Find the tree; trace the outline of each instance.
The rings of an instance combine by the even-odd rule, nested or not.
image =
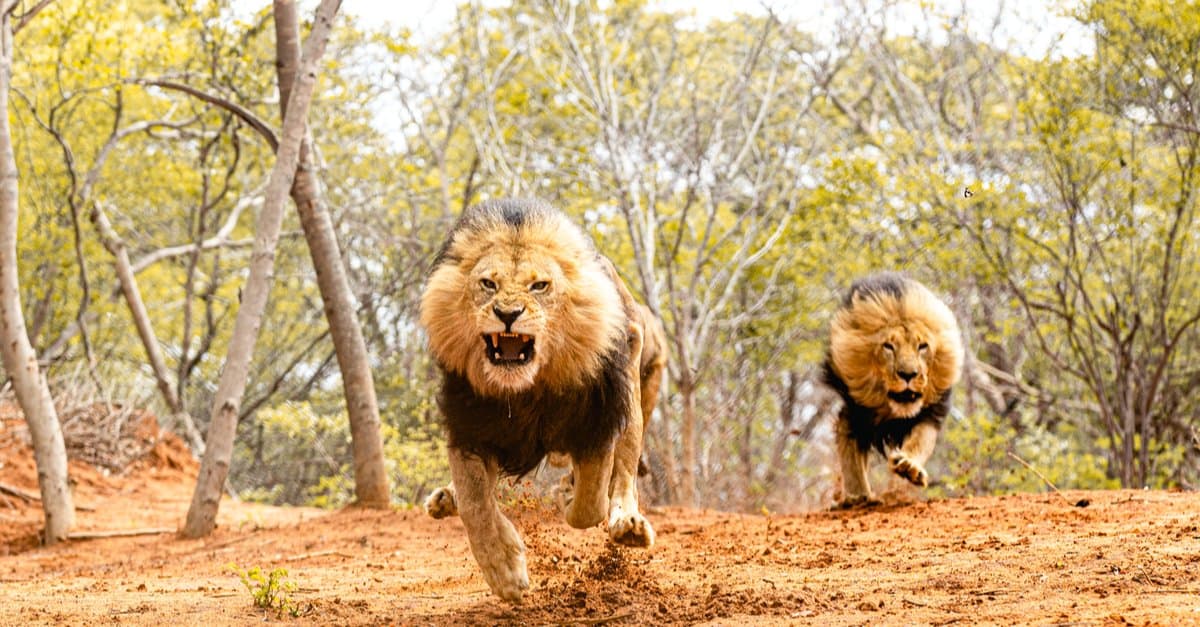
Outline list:
[[[322,199],[310,156],[311,146],[306,133],[300,147],[299,162],[291,194],[297,208],[311,255],[342,377],[345,400],[351,425],[356,496],[360,505],[376,508],[387,508],[390,502],[387,476],[384,465],[378,405],[366,347],[331,219]],[[295,1],[276,0],[274,4],[280,101],[284,120],[287,113],[286,107],[300,62],[299,28]]]
[[[250,271],[243,294],[243,301],[236,318],[229,350],[213,404],[212,417],[206,442],[207,446],[183,533],[187,538],[207,535],[214,528],[220,499],[228,474],[240,404],[245,390],[246,377],[272,282],[275,253],[286,197],[294,182],[306,128],[305,120],[315,87],[317,63],[324,51],[341,0],[322,0],[316,11],[313,28],[303,47],[302,58],[286,110],[276,162],[270,174],[264,205],[259,217]]]
[[[9,93],[11,89],[13,38],[20,26],[47,3],[41,3],[19,18],[13,13],[22,3],[16,0],[0,3],[0,344],[0,352],[5,370],[11,379],[32,436],[45,519],[44,544],[53,544],[65,537],[74,523],[74,508],[68,481],[67,459],[61,428],[47,382],[38,365],[36,355],[30,342],[21,305],[16,246],[19,208],[18,175],[9,122]]]

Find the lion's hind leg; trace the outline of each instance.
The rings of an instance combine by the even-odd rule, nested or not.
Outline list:
[[[640,366],[643,337],[642,327],[638,324],[631,324],[630,388],[628,392],[631,396],[627,405],[631,414],[627,417],[625,430],[619,434],[614,453],[611,484],[611,498],[607,523],[610,540],[618,544],[639,547],[650,547],[654,543],[655,533],[651,524],[639,511],[637,484],[638,468],[643,440],[644,422],[640,384]]]
[[[466,529],[470,547],[492,592],[501,598],[512,603],[520,603],[529,583],[523,542],[512,524],[500,511],[494,497],[494,491],[499,471],[494,461],[486,460],[451,447],[449,457],[458,512]]]
[[[427,514],[433,518],[440,519],[448,517],[457,516],[458,512],[456,497],[453,484],[449,484],[435,490],[424,500],[424,508]]]

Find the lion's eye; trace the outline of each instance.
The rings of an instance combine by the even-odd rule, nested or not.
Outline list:
[[[928,343],[923,342],[918,345],[918,350],[922,352],[926,351],[930,348]]]
[[[489,278],[481,278],[480,283],[481,287],[489,291],[495,291],[497,288],[497,284]]]
[[[885,342],[882,346],[884,350],[888,351],[889,352],[893,352],[896,350],[895,349],[894,345],[889,342]]]
[[[537,281],[532,283],[529,288],[531,292],[542,292],[546,290],[549,286],[549,281]]]

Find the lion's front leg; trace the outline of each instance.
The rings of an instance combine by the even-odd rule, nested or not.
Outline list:
[[[914,484],[923,487],[928,486],[928,474],[925,468],[925,464],[933,452],[938,434],[938,426],[932,422],[919,422],[905,438],[900,447],[888,451],[888,461],[892,472]]]
[[[524,545],[514,526],[500,511],[494,497],[494,493],[498,472],[495,462],[465,453],[452,447],[449,452],[449,461],[455,492],[453,496],[460,516],[466,529],[471,549],[492,592],[501,598],[512,603],[520,603],[524,592],[529,586]]]
[[[611,500],[608,518],[608,531],[611,540],[619,544],[638,547],[650,547],[654,544],[655,534],[650,522],[639,512],[637,473],[641,453],[645,417],[642,411],[640,381],[640,366],[643,335],[641,325],[633,324],[630,330],[630,340],[631,350],[629,372],[630,381],[628,411],[625,430],[619,434],[614,453],[611,488]]]

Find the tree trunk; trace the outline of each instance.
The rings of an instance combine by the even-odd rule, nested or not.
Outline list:
[[[237,421],[256,340],[273,279],[275,252],[282,221],[283,207],[294,180],[306,126],[305,122],[315,85],[317,62],[323,54],[341,0],[323,0],[317,10],[312,30],[304,46],[303,58],[288,105],[275,164],[270,174],[264,203],[256,227],[256,237],[242,302],[237,314],[227,356],[214,400],[205,452],[183,533],[185,537],[202,537],[214,529],[222,490],[228,475]]]
[[[19,202],[18,174],[9,123],[8,99],[11,81],[13,35],[9,3],[5,2],[0,8],[0,95],[0,355],[30,429],[45,519],[43,542],[48,545],[66,537],[74,522],[74,508],[68,482],[67,458],[60,425],[47,382],[39,369],[36,355],[29,340],[20,301],[16,245]]]
[[[698,503],[696,478],[697,458],[697,445],[695,403],[695,389],[690,377],[685,371],[679,385],[682,408],[681,441],[680,482],[679,499],[681,504],[690,507],[696,507]],[[681,369],[688,367],[684,365]]]
[[[782,393],[780,401],[780,427],[774,442],[764,478],[764,488],[768,494],[772,493],[780,472],[784,455],[789,440],[792,435],[793,424],[797,411],[798,396],[800,384],[802,378],[799,372],[792,370],[784,373]]]
[[[300,148],[299,162],[291,194],[298,211],[313,263],[341,374],[351,430],[357,503],[362,506],[383,509],[390,505],[390,489],[384,461],[379,412],[368,355],[331,218],[324,204],[310,158],[310,148],[306,133]],[[274,13],[280,100],[286,118],[286,107],[300,60],[299,30],[295,0],[274,0]]]
[[[157,386],[164,401],[172,414],[172,419],[179,425],[196,455],[204,454],[204,441],[191,417],[185,410],[168,373],[167,367],[132,269],[126,246],[113,227],[101,205],[94,203],[90,218],[100,234],[103,245],[113,256],[118,281],[154,373]]]

